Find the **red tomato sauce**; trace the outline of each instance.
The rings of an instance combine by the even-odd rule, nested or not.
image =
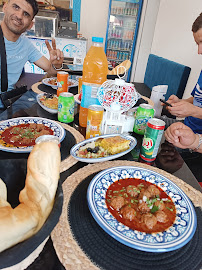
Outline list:
[[[147,233],[154,233],[161,232],[165,230],[171,226],[174,222],[176,217],[176,209],[174,204],[171,198],[160,188],[153,184],[140,179],[128,178],[130,179],[122,179],[111,184],[106,193],[106,203],[109,211],[118,221],[127,226],[133,230],[135,230]],[[147,200],[148,206],[153,207],[148,214],[156,216],[157,210],[161,210],[152,204],[152,202],[157,200],[163,204],[164,204],[164,208],[163,212],[167,215],[167,222],[162,223],[158,221],[155,226],[150,230],[143,221],[142,222],[144,213],[139,210],[139,204],[143,201],[140,194],[146,190],[150,186],[155,186],[159,191],[159,195],[154,196]],[[123,219],[122,210],[125,206],[129,206],[135,210],[135,215],[133,220],[131,220],[124,218]],[[124,205],[118,210],[114,209],[111,204],[113,198],[120,196],[124,198]],[[129,186],[134,186],[138,187],[139,184],[140,186],[137,197],[132,196],[125,190]]]
[[[10,128],[5,129],[1,135],[1,140],[3,140],[5,146],[13,146],[18,147],[27,146],[25,147],[33,146],[35,143],[36,138],[43,135],[53,135],[54,133],[52,129],[42,124],[29,123],[31,124],[22,124],[14,126],[8,127]]]

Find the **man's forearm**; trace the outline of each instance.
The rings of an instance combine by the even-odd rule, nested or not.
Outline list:
[[[191,97],[187,99],[183,99],[183,100],[192,104],[193,104],[193,97]]]
[[[202,108],[195,106],[195,110],[193,112],[192,116],[196,118],[202,119]]]
[[[56,72],[59,71],[62,66],[60,63],[60,66],[55,66],[55,69],[54,67],[51,63],[46,57],[42,56],[40,59],[35,62],[35,64],[49,74],[49,75],[54,76],[58,73]],[[56,70],[57,69],[59,70]]]

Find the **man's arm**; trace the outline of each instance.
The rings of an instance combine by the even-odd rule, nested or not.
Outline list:
[[[201,108],[197,106],[193,105],[193,97],[191,97],[187,99],[177,99],[177,97],[174,99],[175,96],[173,94],[171,99],[170,97],[168,101],[172,106],[173,107],[167,107],[168,110],[171,114],[176,116],[177,117],[182,117],[182,118],[190,116],[202,119],[202,108]],[[173,100],[174,102],[171,101]]]

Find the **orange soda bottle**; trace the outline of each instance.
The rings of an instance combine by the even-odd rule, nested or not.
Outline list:
[[[92,45],[89,50],[85,57],[83,65],[82,86],[82,95],[79,116],[79,122],[80,126],[85,127],[87,126],[87,121],[88,107],[93,104],[97,105],[101,105],[100,104],[97,98],[97,92],[98,88],[102,85],[103,82],[107,80],[108,66],[107,58],[104,51],[103,46],[103,38],[99,37],[92,37]]]

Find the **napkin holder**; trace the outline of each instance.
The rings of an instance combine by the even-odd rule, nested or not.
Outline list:
[[[104,111],[102,130],[102,134],[120,134],[124,132],[124,129],[125,115],[122,114],[120,108],[120,104],[117,102],[113,102],[115,103],[112,103],[110,108],[107,108],[105,112]]]

